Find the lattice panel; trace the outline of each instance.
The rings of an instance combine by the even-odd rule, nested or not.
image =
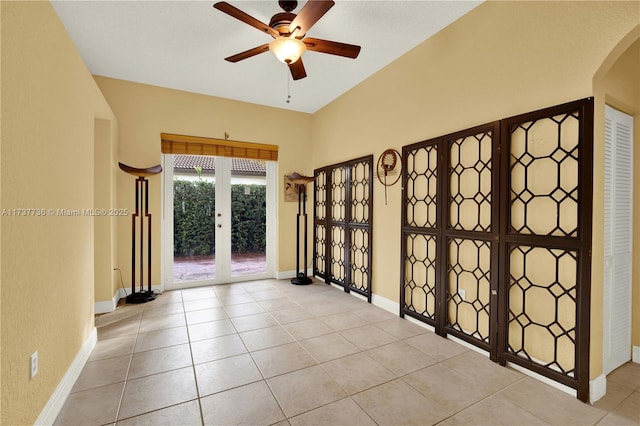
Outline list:
[[[331,169],[331,181],[330,192],[331,190],[330,219],[333,221],[344,222],[346,217],[346,183],[347,185],[346,176],[346,172],[347,170],[345,166]]]
[[[464,239],[450,239],[448,246],[448,281],[447,296],[448,312],[447,325],[456,330],[487,343],[489,342],[490,309],[489,309],[491,285],[490,278],[491,254],[491,244],[487,241]]]
[[[575,374],[576,304],[577,270],[578,264],[576,252],[558,249],[522,246],[515,246],[510,249],[510,260],[508,302],[508,352],[558,372],[572,378]]]
[[[406,154],[406,162],[407,166],[406,175],[406,225],[417,227],[435,227],[437,218],[437,205],[436,200],[437,194],[437,186],[438,150],[436,145],[430,145],[410,151]]]
[[[314,272],[328,283],[332,282],[343,286],[346,292],[354,291],[366,297],[371,302],[372,241],[373,169],[373,156],[372,155],[325,167],[315,170],[314,225]]]
[[[326,277],[326,272],[325,268],[326,262],[326,227],[321,224],[316,224],[315,227],[314,249],[313,253],[314,259],[314,271]]]
[[[369,231],[363,228],[352,228],[350,231],[351,254],[350,255],[350,277],[349,284],[350,286],[363,292],[367,291],[369,283],[369,276],[370,272],[369,257],[370,248]]]
[[[452,229],[472,231],[491,231],[491,208],[492,170],[491,166],[492,158],[492,132],[484,132],[471,136],[463,137],[449,142],[449,224]]]
[[[579,204],[578,195],[578,156],[580,115],[576,112],[523,123],[511,130],[510,163],[511,197],[511,215],[510,232],[525,234],[577,237]]]
[[[369,198],[371,169],[372,166],[370,161],[363,161],[355,164],[351,165],[350,176],[351,207],[350,214],[350,223],[368,223],[370,218]]]
[[[435,318],[436,294],[436,239],[434,236],[422,234],[405,234],[406,254],[404,260],[404,281],[403,285],[404,291],[404,304],[403,308],[421,316],[434,320]]]
[[[344,284],[345,272],[345,237],[344,228],[339,226],[331,226],[330,255],[330,270],[331,278]]]
[[[589,331],[592,201],[593,99],[584,99],[515,116],[403,147],[402,261],[401,266],[400,316],[409,315],[434,326],[436,334],[453,336],[488,351],[491,359],[502,364],[509,362],[576,389],[580,401],[589,399]]]
[[[315,220],[323,220],[326,218],[327,190],[327,173],[323,171],[317,173],[314,182],[314,199],[315,201],[314,206],[314,210]]]

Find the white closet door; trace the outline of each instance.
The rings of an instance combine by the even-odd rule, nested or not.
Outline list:
[[[606,106],[605,115],[605,148],[604,215],[604,330],[603,373],[607,374],[631,359],[631,315],[632,269],[633,157],[633,117]]]

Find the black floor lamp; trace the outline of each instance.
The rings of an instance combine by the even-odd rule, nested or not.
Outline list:
[[[132,289],[132,293],[125,298],[127,303],[145,303],[155,299],[155,294],[151,289],[151,236],[151,217],[148,206],[148,181],[146,177],[160,173],[162,169],[161,165],[142,169],[132,167],[119,162],[120,169],[128,173],[137,177],[135,183],[136,187],[135,192],[135,210],[132,214],[132,276],[131,281]],[[137,228],[138,220],[140,225],[139,229],[140,285],[140,291],[136,292],[135,278],[136,274],[136,244]],[[144,256],[145,248],[144,228],[145,217],[147,225],[147,291],[144,290]]]
[[[296,228],[296,277],[291,280],[291,284],[302,285],[312,284],[312,279],[306,275],[307,263],[307,228],[306,205],[306,184],[313,181],[316,177],[303,176],[296,172],[294,172],[286,177],[296,186],[298,197],[298,208]],[[303,271],[300,270],[300,223],[302,219],[304,226],[304,235],[303,248],[304,256]]]

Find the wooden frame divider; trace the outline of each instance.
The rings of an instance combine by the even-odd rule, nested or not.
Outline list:
[[[403,147],[401,235],[400,317],[407,315],[433,326],[440,336],[452,335],[487,351],[493,361],[504,365],[511,362],[575,389],[580,400],[587,401],[589,397],[589,367],[593,142],[593,98],[587,98],[489,123]],[[530,341],[545,342],[537,348]]]

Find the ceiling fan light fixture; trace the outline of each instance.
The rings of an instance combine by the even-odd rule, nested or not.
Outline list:
[[[277,37],[269,43],[269,50],[274,53],[277,58],[282,62],[288,64],[294,63],[299,60],[299,59],[306,50],[306,45],[300,40],[293,37]]]

